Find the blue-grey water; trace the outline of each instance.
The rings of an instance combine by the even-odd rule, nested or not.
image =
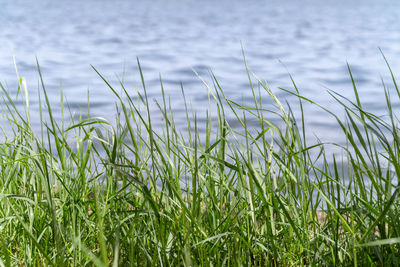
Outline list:
[[[278,90],[278,86],[293,89],[288,73],[292,74],[301,92],[336,112],[342,112],[326,91],[331,89],[347,97],[352,97],[352,88],[345,62],[350,64],[363,101],[371,111],[382,114],[385,106],[381,78],[390,83],[389,74],[379,50],[380,47],[390,62],[396,76],[400,69],[400,2],[393,0],[377,1],[289,0],[281,1],[259,0],[174,0],[134,1],[113,0],[62,1],[42,0],[31,1],[13,0],[0,0],[0,80],[13,95],[17,90],[17,81],[13,61],[14,54],[20,76],[26,77],[29,90],[33,117],[39,112],[37,96],[38,78],[35,57],[39,61],[48,93],[55,108],[55,116],[60,119],[60,114],[57,110],[61,85],[73,112],[86,111],[88,93],[91,101],[91,115],[112,119],[115,114],[114,104],[116,100],[91,67],[95,66],[119,91],[118,80],[124,76],[126,87],[134,94],[135,87],[140,85],[140,77],[137,68],[136,57],[140,59],[150,99],[159,99],[160,91],[159,78],[161,73],[166,93],[170,97],[178,127],[186,126],[180,82],[199,119],[204,118],[207,103],[207,90],[192,70],[196,71],[208,81],[210,69],[214,72],[226,94],[232,99],[247,104],[251,103],[252,97],[243,61],[241,43],[244,49],[249,67],[259,77],[266,80],[274,91],[284,99],[293,100],[290,96]],[[340,142],[341,135],[336,130],[335,122],[326,113],[306,104],[307,125],[311,132],[326,140]],[[154,105],[152,109],[156,123],[162,123]],[[39,129],[40,123],[36,120],[35,128]]]

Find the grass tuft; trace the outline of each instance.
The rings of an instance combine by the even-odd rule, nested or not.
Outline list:
[[[348,70],[356,102],[331,91],[332,96],[343,108],[345,115],[340,117],[316,102],[301,95],[292,77],[293,90],[281,89],[297,97],[300,114],[294,114],[292,107],[274,94],[268,84],[255,76],[245,65],[254,102],[252,106],[245,106],[229,99],[212,73],[210,86],[200,77],[209,95],[209,107],[204,124],[200,123],[184,95],[187,131],[177,130],[169,99],[165,94],[160,76],[162,102],[157,104],[165,124],[161,129],[153,124],[143,73],[138,62],[142,87],[134,99],[122,80],[117,89],[92,67],[115,95],[117,103],[114,121],[88,115],[79,119],[70,114],[70,120],[56,121],[38,65],[41,88],[39,92],[41,133],[32,130],[28,91],[25,79],[18,77],[18,96],[24,99],[22,109],[16,105],[16,101],[1,84],[4,125],[1,129],[5,135],[0,149],[0,265],[107,266],[134,266],[249,265],[262,266],[315,265],[369,265],[400,266],[400,212],[399,199],[400,155],[399,122],[389,89],[383,84],[387,110],[385,118],[368,112],[362,103],[349,65]],[[343,158],[332,154],[324,143],[308,142],[303,108],[304,104],[317,106],[337,121],[337,131],[342,131],[347,143],[340,147]],[[263,95],[267,95],[274,103],[274,108],[264,108]],[[231,127],[226,117],[227,113],[235,115],[235,127]],[[389,66],[396,97],[400,96],[395,78]],[[61,116],[66,115],[61,88]],[[268,119],[277,114],[279,122]]]

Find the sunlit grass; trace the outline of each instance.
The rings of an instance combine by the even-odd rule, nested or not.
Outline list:
[[[337,131],[343,131],[348,146],[341,147],[343,157],[334,156],[323,143],[307,143],[304,119],[309,115],[303,112],[303,105],[318,104],[300,94],[294,81],[292,89],[281,89],[297,97],[301,116],[294,116],[292,109],[274,94],[267,84],[249,72],[249,88],[255,97],[253,106],[244,106],[230,99],[212,75],[212,87],[203,80],[210,97],[209,110],[216,110],[216,114],[208,113],[204,125],[200,125],[194,113],[186,106],[187,132],[177,131],[169,102],[161,84],[162,101],[157,105],[166,125],[161,129],[153,127],[145,84],[139,64],[142,88],[133,100],[134,90],[125,88],[125,84],[111,85],[95,70],[115,95],[117,103],[115,121],[94,117],[79,120],[71,115],[70,120],[58,121],[54,119],[39,66],[40,87],[40,114],[42,129],[39,133],[31,128],[28,91],[23,78],[19,78],[19,91],[26,101],[22,108],[16,108],[15,99],[3,88],[4,142],[0,146],[0,265],[8,266],[21,265],[127,266],[254,265],[262,266],[315,265],[368,265],[395,266],[400,264],[400,216],[399,197],[400,157],[399,120],[391,102],[392,93],[383,85],[387,103],[386,117],[375,116],[364,109],[349,67],[349,79],[353,82],[355,102],[331,93],[345,111],[345,118],[338,116],[321,106],[321,111],[337,120]],[[263,106],[262,95],[267,95],[275,102],[275,111]],[[225,117],[226,112],[234,115],[240,127],[231,128]],[[280,116],[280,123],[273,123],[267,119],[271,112]],[[69,113],[61,93],[60,106],[63,116]],[[399,89],[392,73],[395,97],[400,97]]]

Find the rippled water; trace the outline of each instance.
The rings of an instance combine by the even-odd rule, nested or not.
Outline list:
[[[185,123],[180,86],[181,81],[186,93],[201,118],[207,105],[207,94],[203,85],[193,73],[193,69],[207,78],[210,70],[214,72],[228,96],[240,102],[250,103],[252,98],[242,57],[241,42],[244,48],[250,69],[261,78],[266,79],[277,94],[283,97],[292,98],[279,91],[278,87],[292,88],[288,72],[292,74],[302,93],[333,109],[337,109],[327,91],[327,87],[351,98],[352,89],[346,66],[349,62],[360,90],[361,97],[371,110],[380,114],[384,106],[381,79],[388,80],[388,73],[378,47],[382,49],[396,74],[400,69],[400,2],[390,1],[301,1],[288,0],[282,1],[187,0],[125,1],[120,0],[56,1],[47,0],[27,1],[12,1],[0,0],[0,80],[12,92],[16,92],[16,81],[12,55],[15,54],[20,74],[27,78],[32,100],[33,112],[38,111],[36,92],[38,81],[35,58],[39,60],[48,92],[53,103],[58,103],[61,84],[73,111],[86,110],[88,89],[91,101],[91,114],[112,119],[115,101],[106,87],[91,68],[90,63],[117,85],[125,67],[126,86],[134,92],[135,81],[139,81],[136,58],[140,58],[150,98],[158,98],[160,94],[159,73],[162,74],[165,89],[176,112],[177,125],[183,128]],[[335,123],[325,114],[307,104],[307,122],[312,132],[332,141],[340,141],[339,133],[331,130]]]

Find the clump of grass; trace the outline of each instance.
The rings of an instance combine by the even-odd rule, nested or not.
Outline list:
[[[302,118],[296,119],[291,108],[276,97],[268,85],[248,71],[250,89],[254,97],[254,106],[244,106],[227,98],[214,75],[212,87],[203,82],[209,93],[210,105],[217,112],[216,121],[209,110],[205,124],[200,126],[195,114],[186,108],[187,130],[184,134],[178,131],[161,81],[162,102],[157,104],[166,124],[162,129],[153,129],[144,79],[139,66],[143,87],[135,99],[122,82],[115,88],[98,73],[117,98],[116,121],[110,122],[102,118],[90,117],[78,120],[71,115],[69,122],[55,121],[38,65],[42,88],[39,94],[41,108],[45,103],[46,109],[40,111],[43,128],[39,134],[31,128],[28,92],[23,78],[19,78],[19,86],[26,100],[24,108],[18,109],[13,99],[3,87],[4,142],[0,146],[0,265],[142,266],[239,265],[273,266],[302,265],[399,265],[400,246],[399,203],[400,152],[398,119],[391,103],[391,94],[384,84],[384,92],[387,102],[387,117],[382,118],[363,109],[350,69],[349,74],[354,86],[355,102],[332,94],[345,111],[344,119],[321,107],[336,120],[347,141],[347,146],[341,147],[344,157],[331,156],[323,143],[307,144],[303,104],[318,104],[302,96],[293,81],[293,90],[285,90],[298,98]],[[263,105],[261,94],[267,94],[274,101],[276,109],[269,112]],[[226,110],[235,115],[240,127],[231,128],[225,117]],[[270,113],[279,114],[282,123],[274,124],[268,119]],[[392,74],[396,97],[400,97],[398,86]],[[64,115],[63,100],[61,96],[61,110]]]

